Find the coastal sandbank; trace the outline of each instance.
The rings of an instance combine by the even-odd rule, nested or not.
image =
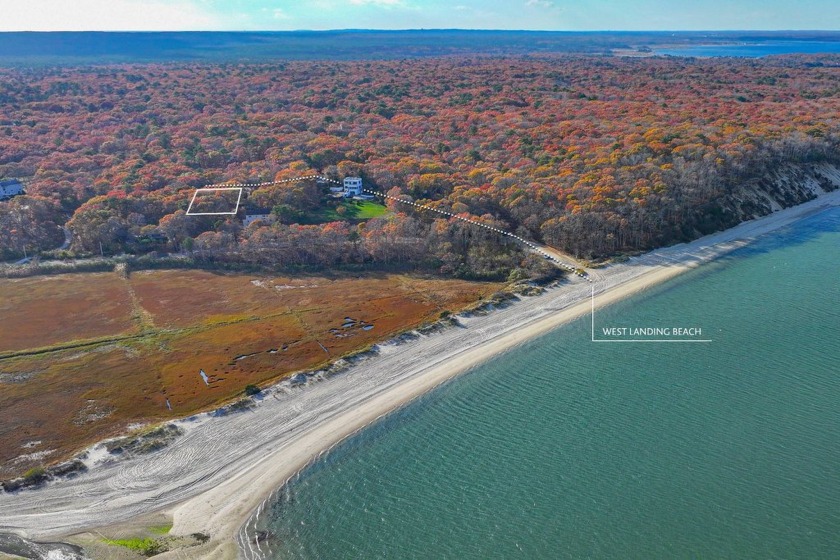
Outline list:
[[[602,307],[667,280],[687,270],[741,247],[750,241],[828,207],[840,205],[840,192],[834,191],[802,205],[783,210],[693,242],[662,249],[592,272],[593,284],[576,278],[540,296],[527,298],[484,316],[461,317],[462,328],[454,328],[402,344],[382,344],[378,355],[353,366],[341,374],[295,389],[282,384],[267,390],[258,406],[248,412],[212,419],[202,415],[178,422],[186,433],[166,449],[144,457],[98,465],[74,481],[55,483],[37,491],[0,495],[0,531],[12,531],[37,539],[58,539],[162,511],[173,517],[173,534],[206,533],[212,538],[203,546],[164,553],[157,558],[238,558],[240,544],[248,548],[248,538],[242,538],[242,527],[266,497],[329,448],[388,413],[458,375],[506,351],[590,312],[590,290],[594,285],[597,307]]]

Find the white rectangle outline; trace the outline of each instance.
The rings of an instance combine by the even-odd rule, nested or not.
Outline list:
[[[243,187],[226,187],[224,188],[206,188],[196,189],[191,200],[185,215],[193,216],[210,215],[236,215],[242,198]],[[236,204],[236,209],[232,212],[191,212],[192,206],[198,193],[202,191],[231,191],[238,189],[239,193]]]
[[[594,319],[595,309],[595,287],[593,284],[591,294],[591,342],[608,343],[708,343],[714,341],[711,339],[608,339],[595,339],[595,323]]]

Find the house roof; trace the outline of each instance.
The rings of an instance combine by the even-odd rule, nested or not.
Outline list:
[[[17,195],[24,194],[23,184],[19,181],[15,179],[5,180],[0,181],[0,199],[6,200]]]

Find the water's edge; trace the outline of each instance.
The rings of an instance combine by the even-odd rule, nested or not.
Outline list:
[[[348,436],[321,453],[282,485],[271,492],[242,528],[236,537],[246,558],[266,558],[259,545],[261,539],[266,536],[259,528],[259,524],[270,503],[283,500],[288,493],[290,488],[313,473],[329,466],[332,461],[330,457],[337,448],[341,448],[364,432],[376,431],[377,427],[399,421],[400,416],[409,406],[404,404],[376,421]],[[768,252],[772,250],[765,247],[756,247],[754,243],[746,247],[745,251]],[[415,398],[412,402],[413,405],[438,389]],[[721,267],[725,267],[720,255],[714,259]],[[775,234],[770,234],[759,237],[763,241]],[[816,216],[812,215],[812,219],[819,217],[824,212],[819,212]]]

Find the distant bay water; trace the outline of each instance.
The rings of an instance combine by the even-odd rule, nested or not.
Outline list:
[[[840,52],[840,34],[835,31],[797,32],[743,32],[728,31],[706,32],[581,32],[437,29],[401,30],[373,30],[349,29],[327,31],[235,32],[0,32],[0,66],[97,65],[119,63],[202,62],[275,62],[285,60],[357,60],[423,58],[433,56],[472,55],[481,54],[513,56],[560,53],[598,54],[644,45],[661,54],[684,56],[764,56],[772,54]]]
[[[682,47],[653,48],[655,54],[688,57],[736,57],[755,58],[773,55],[794,54],[819,54],[840,53],[840,42],[836,41],[773,40],[715,45],[707,45],[699,44]]]
[[[343,443],[303,473],[273,499],[260,525],[271,559],[663,559],[840,559],[840,208],[811,217],[735,253],[598,313],[598,324],[699,324],[711,344],[591,344],[588,317],[536,339],[450,382]]]

